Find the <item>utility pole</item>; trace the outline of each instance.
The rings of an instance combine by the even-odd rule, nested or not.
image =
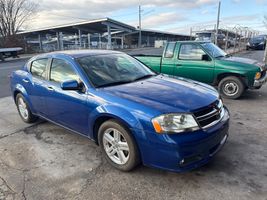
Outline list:
[[[141,48],[142,42],[141,27],[141,5],[139,5],[139,36],[138,43],[138,47]]]
[[[221,1],[219,1],[218,10],[217,20],[216,29],[215,43],[217,46],[217,41],[219,28],[220,16]]]

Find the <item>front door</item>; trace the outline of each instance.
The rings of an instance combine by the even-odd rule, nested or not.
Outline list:
[[[188,78],[202,82],[208,83],[212,83],[213,82],[214,74],[214,62],[201,47],[199,44],[185,43],[180,45],[177,62],[174,71],[174,75],[183,77]],[[204,56],[210,60],[204,60],[203,57]]]
[[[47,90],[48,94],[46,100],[46,104],[49,114],[48,118],[55,122],[60,124],[66,127],[86,135],[88,134],[88,116],[89,114],[87,104],[87,96],[85,92],[79,91],[61,90],[61,83],[68,80],[75,80],[80,81],[78,74],[72,64],[65,60],[61,59],[54,58],[51,63],[49,78],[49,80],[47,83]]]

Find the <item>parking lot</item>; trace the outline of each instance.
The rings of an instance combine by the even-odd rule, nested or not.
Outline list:
[[[104,159],[98,146],[93,142],[50,123],[41,120],[32,125],[24,124],[17,113],[13,100],[7,91],[7,76],[9,72],[19,67],[23,61],[19,60],[8,64],[0,63],[1,83],[1,91],[5,92],[0,101],[0,200],[5,199],[107,199],[194,199],[202,200],[217,199],[244,199],[267,200],[267,109],[267,84],[259,90],[249,91],[239,100],[223,100],[231,112],[230,136],[225,146],[209,164],[193,171],[179,174],[140,166],[133,171],[128,173],[121,172],[111,167]],[[240,54],[240,56],[262,60],[263,51],[251,51]]]

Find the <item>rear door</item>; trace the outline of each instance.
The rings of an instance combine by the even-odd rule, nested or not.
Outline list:
[[[74,66],[75,65],[63,58],[53,58],[49,70],[49,80],[47,83],[47,92],[48,94],[45,100],[46,100],[47,111],[49,115],[48,118],[57,123],[83,134],[88,135],[88,119],[89,113],[87,103],[87,95],[85,91],[62,90],[61,83],[68,80],[77,80],[78,82],[82,82],[78,73]]]
[[[202,82],[208,83],[212,83],[214,79],[214,62],[210,56],[206,53],[198,43],[182,43],[180,46],[178,53],[178,57],[176,61],[176,65],[174,71],[174,75],[183,77],[188,78]],[[210,60],[203,60],[203,56],[207,57]]]
[[[28,93],[30,99],[35,112],[44,116],[46,113],[46,107],[44,99],[46,95],[46,86],[45,86],[47,75],[47,69],[49,61],[49,58],[39,58],[29,63],[28,69],[30,74],[21,81],[23,81],[23,85]]]

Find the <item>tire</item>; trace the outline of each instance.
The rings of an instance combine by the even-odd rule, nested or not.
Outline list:
[[[219,92],[223,97],[231,99],[237,99],[242,95],[245,90],[245,86],[241,79],[237,77],[233,76],[229,76],[224,78],[220,81],[218,86]]]
[[[16,105],[20,116],[22,120],[26,123],[32,123],[36,121],[39,118],[32,114],[32,113],[28,105],[26,100],[25,99],[22,94],[20,94],[20,93],[16,95]]]
[[[124,127],[121,123],[116,120],[108,120],[101,125],[98,131],[98,141],[102,151],[104,153],[105,157],[110,164],[117,169],[124,171],[130,171],[134,169],[140,162],[140,158],[138,149],[134,139],[128,129]]]

